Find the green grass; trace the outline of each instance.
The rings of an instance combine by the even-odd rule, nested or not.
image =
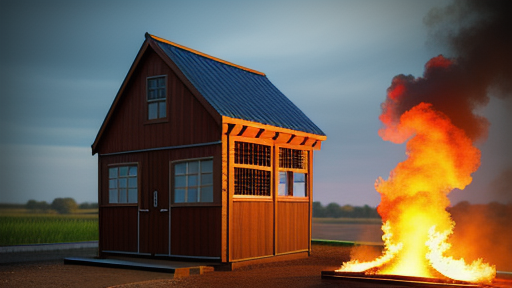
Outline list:
[[[98,240],[98,215],[88,209],[87,214],[74,213],[76,214],[63,215],[48,213],[30,213],[22,209],[0,209],[0,246],[31,244],[54,243],[74,242]]]
[[[382,225],[382,220],[379,218],[313,218],[313,223],[335,224],[371,224]]]

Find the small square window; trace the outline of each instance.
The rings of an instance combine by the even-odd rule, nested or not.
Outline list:
[[[173,199],[174,203],[184,203],[207,202],[213,202],[213,160],[194,160],[192,161],[182,162],[174,164],[174,195]]]
[[[122,166],[109,168],[109,180],[108,184],[109,188],[109,204],[115,204],[138,203],[137,165],[131,165],[129,166]]]

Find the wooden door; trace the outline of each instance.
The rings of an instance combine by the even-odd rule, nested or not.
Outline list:
[[[170,214],[168,178],[169,172],[169,168],[168,163],[160,153],[153,153],[148,155],[143,174],[145,180],[142,185],[141,200],[139,211],[139,254],[164,255],[169,255],[169,221]]]

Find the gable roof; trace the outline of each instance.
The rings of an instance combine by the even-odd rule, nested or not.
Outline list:
[[[97,147],[108,124],[136,68],[150,46],[177,74],[213,117],[220,125],[223,117],[232,118],[318,135],[325,140],[325,134],[296,106],[269,81],[264,73],[231,63],[226,61],[146,33],[146,40],[139,51],[112,104],[103,122],[92,146],[93,156],[97,151]]]
[[[162,50],[177,66],[185,76],[205,99],[220,115],[304,132],[324,136],[323,131],[317,126],[294,104],[269,81],[265,74],[260,72],[237,65],[205,54],[152,35],[146,34],[146,39],[155,42]]]

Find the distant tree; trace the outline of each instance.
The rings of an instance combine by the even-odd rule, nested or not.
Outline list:
[[[81,203],[78,207],[80,209],[97,209],[98,207],[98,203],[93,203],[83,202],[85,203]]]
[[[25,208],[29,210],[36,211],[44,211],[44,212],[50,209],[51,208],[49,204],[45,201],[40,201],[40,202],[31,199],[25,204]]]
[[[58,212],[60,214],[69,214],[76,210],[78,206],[76,202],[73,198],[57,198],[55,199],[54,199],[51,205],[51,208]]]
[[[322,217],[327,217],[325,216],[326,212],[325,209],[321,203],[321,202],[316,201],[312,203],[313,215],[313,217],[317,217],[321,218]]]
[[[339,204],[332,202],[327,205],[325,209],[326,211],[326,217],[334,218],[338,218],[341,217],[341,208]]]

